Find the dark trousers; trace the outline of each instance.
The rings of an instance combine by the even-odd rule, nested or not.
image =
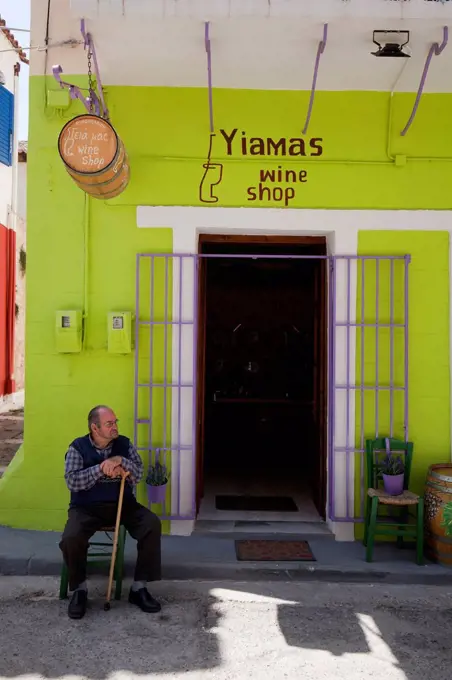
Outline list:
[[[116,521],[117,503],[108,503],[70,508],[68,512],[68,520],[61,539],[60,546],[69,574],[69,590],[74,590],[86,580],[86,571],[87,555],[89,540],[95,532],[107,527],[114,527]],[[137,540],[137,558],[134,577],[134,581],[155,581],[161,579],[161,523],[158,517],[133,499],[124,502],[121,515],[121,522],[132,537]]]

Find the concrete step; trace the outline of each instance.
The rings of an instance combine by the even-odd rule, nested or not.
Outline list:
[[[233,520],[197,520],[195,524],[194,534],[233,538],[233,537],[256,536],[260,538],[268,536],[272,538],[279,536],[290,537],[299,539],[306,536],[312,536],[325,537],[333,539],[334,537],[324,522],[277,521],[259,521],[245,520],[241,521]]]

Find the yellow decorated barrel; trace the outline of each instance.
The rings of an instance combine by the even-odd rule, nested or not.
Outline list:
[[[425,542],[427,556],[433,561],[446,566],[452,566],[452,464],[445,463],[430,466],[427,474],[424,498],[425,506]]]
[[[101,117],[91,114],[83,114],[69,121],[64,127],[59,135],[58,146],[59,152],[67,171],[79,188],[95,198],[104,199],[114,198],[123,192],[129,183],[129,166],[127,154],[123,143],[110,123]]]

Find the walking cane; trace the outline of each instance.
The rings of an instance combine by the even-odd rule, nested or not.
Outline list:
[[[123,498],[126,477],[130,474],[126,472],[121,475],[122,477],[120,487],[118,503],[114,538],[109,577],[106,601],[104,605],[104,610],[109,611],[111,606],[110,603],[112,587],[118,542]]]

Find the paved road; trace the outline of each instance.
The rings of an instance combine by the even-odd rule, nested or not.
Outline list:
[[[70,621],[66,615],[66,604],[56,599],[57,580],[44,577],[0,577],[0,680],[26,675],[28,680],[64,678],[98,680],[142,680],[143,674],[151,680],[185,679],[190,680],[244,680],[252,678],[258,680],[342,680],[368,679],[389,680],[449,680],[452,676],[452,590],[445,587],[274,583],[226,583],[161,582],[153,589],[165,605],[160,616],[146,615],[127,604],[126,598],[107,613],[103,611],[102,593],[95,583],[90,590],[93,598],[90,610],[83,621]]]

